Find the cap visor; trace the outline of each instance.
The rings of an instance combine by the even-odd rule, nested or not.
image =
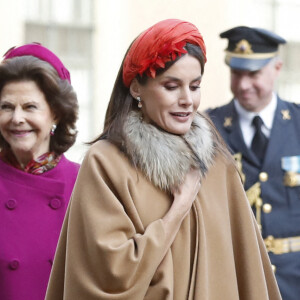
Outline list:
[[[235,69],[249,71],[256,71],[261,69],[262,68],[271,61],[273,57],[264,59],[248,59],[242,58],[232,57],[230,58],[226,58],[226,64],[231,67],[229,68]]]

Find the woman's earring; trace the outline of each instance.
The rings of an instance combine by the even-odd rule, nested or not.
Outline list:
[[[55,124],[53,124],[51,129],[50,134],[51,136],[55,136],[54,135],[57,125]]]
[[[138,108],[142,108],[142,105],[140,96],[137,96],[136,100],[138,101]]]

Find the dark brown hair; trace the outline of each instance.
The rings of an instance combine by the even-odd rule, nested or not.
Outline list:
[[[52,112],[58,121],[57,127],[54,134],[50,139],[50,151],[53,151],[58,154],[61,154],[68,150],[75,142],[77,134],[76,127],[76,123],[78,116],[78,105],[76,93],[70,83],[66,80],[62,80],[58,75],[56,70],[48,63],[32,56],[22,56],[4,60],[0,65],[0,94],[5,85],[10,82],[33,80],[44,94]],[[10,146],[8,144],[0,133],[0,148],[4,149]]]

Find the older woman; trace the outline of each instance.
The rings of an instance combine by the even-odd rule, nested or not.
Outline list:
[[[0,66],[0,198],[1,205],[0,212],[0,300],[40,300],[44,299],[58,238],[68,202],[77,176],[79,165],[66,159],[63,153],[72,146],[76,138],[75,123],[77,119],[78,104],[76,95],[70,83],[70,74],[56,55],[46,48],[38,44],[28,44],[20,47],[11,49],[5,56]]]
[[[200,87],[206,59],[205,46],[201,35],[195,26],[187,22],[172,19],[160,22],[145,31],[134,41],[125,57],[115,84],[106,115],[104,131],[90,149],[82,165],[63,227],[45,300],[66,300],[83,299],[87,300],[114,299],[139,300],[143,299],[164,300],[168,299],[235,300],[277,300],[281,299],[265,248],[243,190],[239,175],[230,156],[209,121],[197,112],[200,102]]]

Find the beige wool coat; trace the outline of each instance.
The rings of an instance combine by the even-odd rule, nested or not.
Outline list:
[[[172,198],[169,192],[158,187],[138,168],[134,167],[128,157],[110,142],[102,140],[94,144],[88,152],[81,167],[62,230],[45,300],[102,300],[106,299],[123,300],[275,300],[281,299],[275,278],[261,236],[246,198],[240,178],[232,162],[226,162],[221,154],[216,155],[202,180],[201,188],[190,212],[184,220],[170,249],[164,254],[163,246],[166,238],[162,217],[166,214],[172,203]]]

